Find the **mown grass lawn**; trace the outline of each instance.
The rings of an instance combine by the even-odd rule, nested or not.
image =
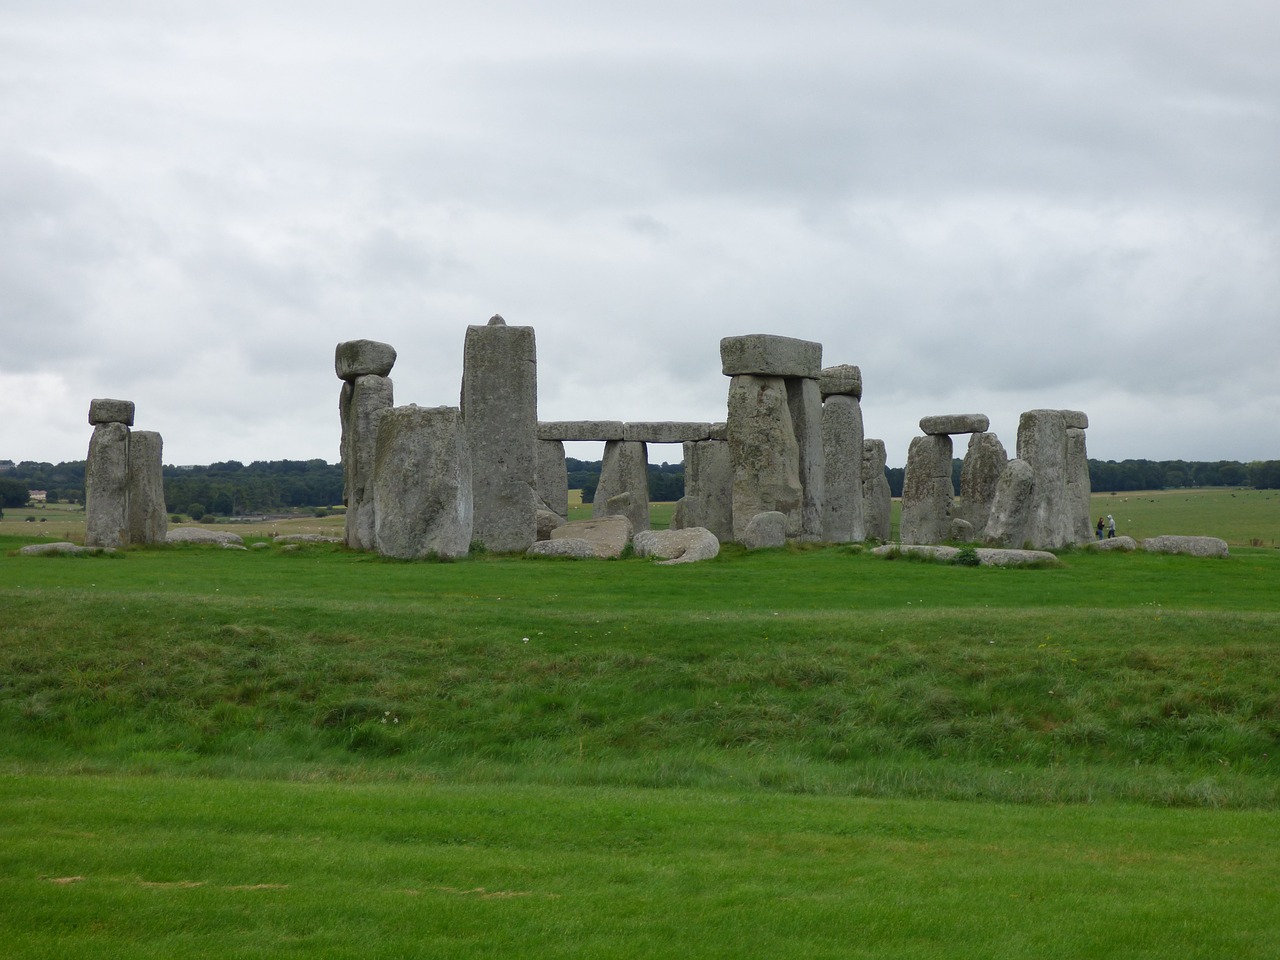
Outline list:
[[[394,563],[328,546],[228,551],[191,546],[127,551],[113,558],[17,558],[10,538],[0,548],[0,947],[5,956],[1067,956],[1270,956],[1279,923],[1280,553],[1244,548],[1226,560],[1068,553],[1060,569],[1006,570],[878,560],[852,547],[742,552],[688,567],[483,557],[456,563]]]

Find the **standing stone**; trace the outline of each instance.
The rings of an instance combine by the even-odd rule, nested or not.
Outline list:
[[[601,468],[600,477],[593,501],[592,518],[601,518],[613,514],[608,501],[630,494],[623,509],[618,511],[629,519],[633,533],[648,529],[650,525],[649,508],[647,445],[643,442],[612,440],[606,443]]]
[[[798,471],[802,490],[801,509],[792,515],[788,532],[802,540],[811,542],[822,540],[824,521],[825,484],[825,461],[822,426],[822,400],[817,378],[788,378],[787,383],[789,407],[799,455]]]
[[[536,347],[533,327],[508,325],[496,314],[486,326],[469,325],[465,339],[461,403],[473,474],[475,521],[474,538],[492,552],[524,552],[536,539],[536,511],[538,499],[533,485],[536,474],[537,404]]]
[[[1030,464],[1021,459],[1013,459],[1008,462],[998,481],[983,539],[989,545],[1019,549],[1028,545],[1034,546],[1030,538],[1031,519],[1034,503],[1035,472]]]
[[[769,511],[754,515],[746,525],[740,541],[748,550],[781,547],[786,545],[787,515],[776,511]]]
[[[757,514],[777,511],[789,516],[801,509],[803,494],[800,477],[800,452],[792,422],[786,381],[780,376],[736,375],[730,381],[728,401],[728,435],[733,474],[732,512],[735,540],[741,542],[747,526]]]
[[[344,382],[341,390],[339,409],[342,429],[340,445],[344,479],[345,523],[345,543],[353,549],[376,550],[373,494],[376,435],[375,422],[379,412],[393,407],[393,382],[384,375],[362,374]]]
[[[536,445],[536,465],[535,488],[541,507],[557,515],[563,520],[568,519],[568,486],[566,460],[563,441],[557,440],[537,440]]]
[[[671,529],[698,527],[706,528],[721,542],[734,538],[732,504],[733,470],[728,441],[718,440],[684,442],[685,494],[677,504],[671,523]]]
[[[828,542],[847,542],[865,540],[863,484],[862,480],[864,431],[860,402],[853,395],[832,395],[825,398],[822,410],[822,434],[825,470],[823,539]]]
[[[167,534],[168,518],[164,494],[162,453],[163,447],[161,434],[151,431],[132,431],[129,437],[128,448],[128,542],[146,544],[164,542]]]
[[[951,478],[953,444],[950,436],[946,434],[919,436],[911,441],[904,475],[900,540],[907,544],[935,544],[945,540],[949,532],[954,505],[954,491]]]
[[[863,513],[866,538],[887,542],[891,535],[891,520],[892,496],[886,473],[886,448],[882,439],[864,439],[862,467]]]
[[[962,468],[959,505],[956,514],[971,525],[974,539],[979,541],[983,538],[1000,477],[1009,461],[1004,446],[994,433],[978,432],[971,435]]]
[[[1089,470],[1085,436],[1088,419],[1081,411],[1062,411],[1066,426],[1066,461],[1065,468],[1067,499],[1073,512],[1073,524],[1072,531],[1076,542],[1086,543],[1092,540],[1092,524],[1090,515],[1091,499],[1091,480]]]
[[[467,555],[473,535],[472,474],[466,435],[459,409],[448,407],[426,408],[411,405],[383,410],[377,415],[373,491],[375,540],[380,554],[401,559],[416,559],[434,555],[445,559]]]
[[[1035,548],[1052,550],[1077,542],[1075,516],[1076,504],[1068,500],[1066,483],[1067,442],[1065,418],[1060,410],[1039,409],[1024,412],[1020,418],[1018,436],[1018,457],[1031,465],[1035,475],[1034,499],[1027,538]]]
[[[96,426],[91,437],[87,456],[85,481],[86,511],[85,545],[91,547],[120,547],[128,544],[129,515],[128,492],[129,444],[130,430],[122,421],[106,421]]]

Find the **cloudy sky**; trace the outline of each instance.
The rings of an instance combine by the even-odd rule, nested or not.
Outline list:
[[[457,404],[465,328],[497,314],[537,329],[541,419],[723,420],[728,382],[719,372],[719,339],[766,332],[821,341],[825,363],[861,366],[867,436],[883,437],[897,466],[923,415],[982,412],[1012,450],[1020,411],[1053,406],[1089,412],[1089,454],[1100,459],[1280,459],[1280,6],[1272,0],[1170,0],[797,2],[424,2],[308,0],[0,0],[0,459],[83,459],[92,397],[134,399],[138,427],[163,433],[166,463],[339,457],[334,345],[360,337],[394,344],[397,403]],[[651,460],[679,460],[679,447],[653,447]]]

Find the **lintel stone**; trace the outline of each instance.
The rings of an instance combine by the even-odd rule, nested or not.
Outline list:
[[[652,443],[679,443],[706,440],[710,438],[711,424],[692,422],[629,422],[624,424],[623,439],[629,441]]]
[[[775,335],[756,334],[722,338],[720,345],[723,375],[728,376],[751,375],[818,379],[821,374],[822,347],[820,343]]]
[[[121,423],[127,426],[132,426],[134,422],[135,410],[135,404],[131,401],[111,399],[93,399],[90,404],[89,415],[89,424],[95,426],[107,423]]]
[[[624,439],[625,425],[622,421],[542,421],[537,424],[537,439],[542,440],[583,441],[607,441]]]
[[[955,414],[923,417],[919,423],[922,432],[928,435],[946,435],[987,432],[990,425],[989,419],[986,415],[978,414]]]
[[[1065,426],[1069,429],[1087,429],[1089,425],[1088,417],[1086,413],[1082,411],[1068,410],[1062,410],[1065,422]]]
[[[842,364],[834,366],[823,368],[819,378],[819,389],[823,398],[830,396],[845,395],[852,396],[856,399],[860,399],[862,395],[862,379],[860,368],[855,365]]]
[[[340,342],[335,349],[335,370],[338,378],[349,381],[364,375],[388,376],[395,362],[397,354],[394,348],[388,344],[365,339]]]

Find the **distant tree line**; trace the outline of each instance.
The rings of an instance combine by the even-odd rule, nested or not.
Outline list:
[[[167,509],[172,513],[229,515],[260,514],[292,509],[334,506],[343,503],[342,465],[313,460],[255,461],[247,465],[233,460],[201,466],[163,468]],[[1097,493],[1216,486],[1280,489],[1280,460],[1243,462],[1157,461],[1143,460],[1105,461],[1089,460],[1092,489]],[[84,503],[85,460],[57,463],[21,461],[0,476],[0,507],[25,505],[27,489],[45,489],[48,502]],[[684,465],[665,463],[649,466],[650,499],[662,502],[675,501],[684,495]],[[569,488],[583,490],[583,502],[592,503],[599,480],[602,462],[566,458]],[[901,496],[905,468],[893,467],[885,470],[893,496]],[[962,460],[954,458],[952,472],[954,487],[959,490]]]

